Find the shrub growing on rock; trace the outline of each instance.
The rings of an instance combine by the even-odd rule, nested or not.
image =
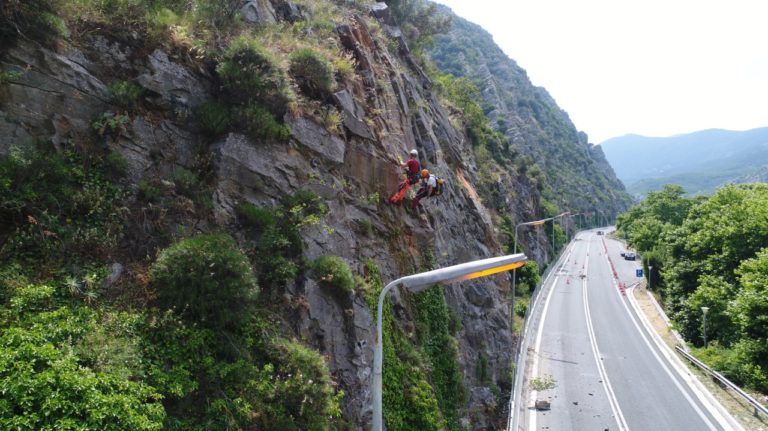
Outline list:
[[[343,259],[337,256],[326,255],[318,258],[314,264],[314,268],[318,282],[323,287],[335,290],[339,293],[350,294],[354,291],[354,278],[350,269]]]
[[[285,76],[270,53],[254,39],[244,37],[234,41],[225,53],[224,58],[217,67],[217,71],[229,100],[241,105],[251,105],[255,103],[268,107],[269,111],[277,117],[281,117],[287,111],[287,107],[292,98]]]
[[[213,137],[218,136],[228,131],[231,125],[231,113],[229,107],[222,103],[214,101],[208,101],[194,108],[194,113],[198,123],[204,133]]]
[[[296,81],[302,91],[309,96],[318,99],[322,98],[327,94],[333,91],[335,87],[334,72],[333,66],[323,55],[311,48],[302,48],[291,54],[289,71]]]
[[[225,234],[207,234],[183,240],[162,251],[150,271],[151,279],[156,290],[160,304],[167,308],[176,308],[185,319],[215,330],[225,330],[236,331],[240,329],[250,313],[253,301],[257,294],[257,284],[247,258],[237,247],[233,239]]]

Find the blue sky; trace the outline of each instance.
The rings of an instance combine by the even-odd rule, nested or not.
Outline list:
[[[712,128],[743,130],[768,126],[768,2],[761,0],[578,0],[435,0],[450,7],[459,15],[480,25],[492,34],[497,44],[526,71],[535,85],[545,87],[578,128],[588,134],[592,143],[599,143],[612,137],[633,133],[649,136],[668,136]]]

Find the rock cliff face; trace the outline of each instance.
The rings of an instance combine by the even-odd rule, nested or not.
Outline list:
[[[257,142],[243,134],[230,133],[209,143],[193,120],[192,109],[213,97],[216,84],[210,70],[181,54],[157,49],[147,52],[141,40],[124,40],[108,34],[91,34],[81,43],[50,49],[26,41],[2,54],[2,69],[23,71],[21,76],[3,87],[0,105],[0,154],[7,154],[13,146],[29,145],[34,141],[48,141],[58,146],[94,135],[92,121],[111,107],[106,86],[118,76],[144,87],[146,110],[131,115],[116,135],[103,138],[102,144],[123,155],[128,162],[130,186],[134,188],[142,180],[165,177],[176,168],[198,169],[201,157],[211,159],[213,218],[185,221],[193,230],[204,231],[216,226],[237,230],[234,208],[241,201],[267,206],[298,189],[308,189],[323,197],[330,210],[323,224],[304,233],[305,257],[309,260],[328,253],[343,256],[356,273],[363,273],[362,260],[372,258],[380,268],[384,280],[396,279],[422,264],[426,250],[433,251],[439,266],[500,254],[490,217],[474,189],[475,163],[462,135],[453,126],[429,88],[430,83],[408,58],[405,45],[393,53],[373,38],[364,20],[354,16],[347,25],[337,28],[337,36],[357,61],[358,80],[333,95],[343,114],[344,133],[330,133],[311,118],[289,114],[285,119],[292,135],[287,143]],[[359,295],[349,304],[341,304],[309,278],[288,285],[279,308],[292,332],[327,356],[330,369],[345,392],[344,414],[357,430],[370,420],[369,392],[374,326],[373,314]],[[484,408],[493,398],[474,372],[480,354],[485,358],[493,383],[508,371],[512,341],[504,276],[445,287],[445,300],[461,319],[461,330],[456,334],[466,384],[471,395],[470,405]],[[379,197],[395,191],[400,174],[396,159],[416,147],[427,166],[448,180],[444,196],[424,201],[424,211],[409,213],[402,208],[383,206]],[[406,326],[414,319],[403,292],[394,292],[393,302],[399,322]],[[276,15],[270,3],[260,2],[245,16],[256,17]],[[371,234],[360,234],[361,223],[371,225]]]
[[[503,253],[492,217],[477,192],[478,170],[473,151],[462,131],[455,128],[431,88],[431,82],[409,54],[407,45],[386,13],[386,4],[377,4],[372,13],[380,20],[373,30],[373,18],[353,13],[334,32],[346,52],[355,58],[355,78],[343,82],[332,95],[333,103],[343,116],[341,131],[330,132],[311,116],[291,111],[282,119],[291,132],[287,142],[258,140],[236,131],[212,138],[203,133],[193,114],[196,107],[216,97],[220,85],[213,67],[190,57],[184,50],[152,47],[139,36],[93,31],[75,42],[60,40],[54,49],[24,39],[0,55],[1,70],[19,71],[19,75],[0,87],[0,155],[7,155],[13,147],[48,141],[57,148],[87,141],[121,154],[127,162],[128,176],[125,184],[135,199],[140,182],[161,181],[180,169],[205,172],[206,188],[213,206],[208,214],[176,209],[180,217],[168,223],[187,234],[225,229],[244,240],[234,209],[242,202],[269,207],[300,188],[320,195],[330,210],[322,222],[303,231],[304,256],[308,261],[327,254],[342,256],[356,274],[366,274],[365,261],[371,259],[379,268],[385,283],[427,265],[431,255],[440,267]],[[342,301],[320,288],[310,274],[271,294],[277,300],[273,307],[284,323],[284,331],[323,353],[344,394],[343,414],[351,429],[366,429],[371,417],[369,387],[374,339],[374,317],[362,295],[353,295],[350,301]],[[506,387],[513,345],[506,275],[445,286],[444,299],[460,322],[453,334],[457,341],[463,381],[469,395],[463,420],[474,429],[482,429],[504,420],[491,387]],[[413,211],[384,205],[381,199],[394,191],[400,179],[398,160],[412,148],[418,149],[422,163],[448,181],[442,197],[423,200],[423,210]],[[106,112],[121,112],[108,95],[108,85],[120,78],[142,87],[141,109],[123,113],[111,133],[96,133],[93,122]],[[244,1],[242,16],[254,25],[296,18],[308,13],[293,3],[281,1]],[[539,209],[539,191],[522,181],[496,185],[515,214],[535,214]],[[413,338],[414,306],[407,291],[394,291],[392,305],[397,324]],[[123,259],[153,256],[164,241],[149,236],[125,238]],[[147,225],[160,223],[158,210],[135,204],[136,219]],[[526,136],[510,129],[508,133],[522,146],[529,145]],[[617,209],[624,203],[613,196],[600,201]],[[492,118],[513,115],[511,110],[491,114]],[[484,92],[489,100],[495,96],[492,85]],[[490,81],[494,71],[484,70]]]

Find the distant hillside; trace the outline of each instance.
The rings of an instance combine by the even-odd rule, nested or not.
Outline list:
[[[515,161],[514,166],[506,166],[509,172],[535,172],[540,179],[543,199],[574,212],[600,211],[605,214],[616,214],[629,204],[630,198],[607,161],[600,147],[589,143],[587,135],[578,131],[567,115],[544,88],[534,86],[523,69],[514,60],[509,58],[493,40],[493,36],[479,26],[453,14],[448,7],[440,7],[442,12],[451,16],[453,24],[449,32],[435,36],[435,43],[428,52],[440,72],[468,79],[479,88],[482,98],[482,107],[493,129],[504,136],[508,142],[508,151],[504,156]]]
[[[714,129],[663,138],[628,135],[607,140],[600,145],[609,162],[630,193],[641,196],[649,191],[661,189],[664,184],[673,183],[682,185],[689,194],[709,194],[720,186],[729,183],[764,181],[768,170],[768,127],[742,131],[733,131]]]

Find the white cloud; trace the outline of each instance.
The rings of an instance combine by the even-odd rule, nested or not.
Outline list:
[[[665,136],[711,128],[723,128],[737,130],[768,126],[768,51],[763,46],[768,39],[768,26],[764,23],[768,10],[768,4],[761,0],[646,0],[639,2],[608,0],[437,0],[451,7],[458,15],[482,26],[492,34],[497,44],[527,72],[534,84],[545,87],[563,109],[567,111],[577,128],[588,133],[592,142],[600,142],[611,137],[631,133],[653,136]]]

